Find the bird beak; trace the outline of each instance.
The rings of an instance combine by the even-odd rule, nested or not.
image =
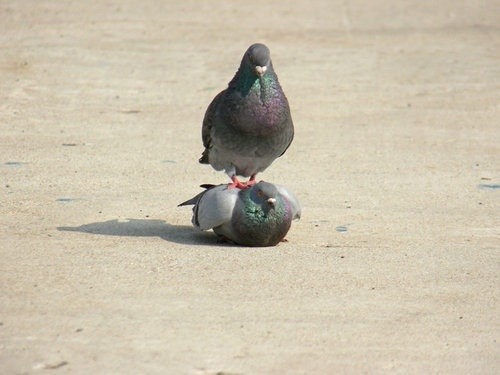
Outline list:
[[[256,66],[255,69],[256,72],[259,77],[262,77],[266,71],[267,69],[267,67],[265,66]]]
[[[268,198],[267,201],[270,206],[273,207],[275,206],[276,200],[275,198]]]

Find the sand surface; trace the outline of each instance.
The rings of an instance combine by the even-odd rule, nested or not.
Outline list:
[[[401,1],[133,1],[11,1],[0,2],[0,373],[5,374],[66,373],[77,374],[337,374],[341,373],[494,374],[500,373],[500,214],[500,22],[498,1]],[[227,176],[197,162],[201,152],[201,122],[208,103],[231,79],[247,46],[260,40],[271,48],[274,65],[292,108],[297,136],[287,153],[258,177],[286,186],[298,196],[303,208],[302,220],[293,224],[285,243],[269,248],[246,248],[216,243],[213,233],[195,234],[190,224],[191,210],[175,206],[200,191],[199,184],[227,182]]]

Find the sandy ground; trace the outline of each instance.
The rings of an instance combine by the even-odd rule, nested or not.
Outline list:
[[[498,374],[500,370],[499,276],[500,272],[500,25],[498,1],[439,1],[430,6],[420,1],[295,1],[293,5],[266,1],[107,1],[14,1],[0,2],[0,164],[1,174],[0,373],[5,374],[60,373],[85,374],[336,374],[341,373]],[[225,183],[227,176],[197,162],[201,152],[201,121],[209,101],[230,81],[248,44],[259,41],[269,45],[278,75],[292,106],[297,135],[289,151],[259,177],[287,186],[302,201],[303,219],[293,224],[287,242],[271,248],[247,248],[217,244],[213,233],[195,234],[190,225],[190,209],[175,206],[198,192],[200,183]]]

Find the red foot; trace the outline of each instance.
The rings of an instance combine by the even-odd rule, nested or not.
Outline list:
[[[249,188],[256,184],[255,177],[256,176],[252,176],[249,181],[245,182],[240,182],[236,176],[233,176],[231,177],[232,183],[228,184],[228,189],[236,188],[240,189],[244,189]]]
[[[249,181],[246,182],[246,186],[249,187],[253,186],[257,183],[255,179],[255,175],[252,175],[249,180]]]
[[[246,183],[244,183],[240,182],[236,176],[233,176],[231,177],[232,183],[228,184],[228,189],[236,188],[240,189],[244,189],[248,187],[247,186]]]

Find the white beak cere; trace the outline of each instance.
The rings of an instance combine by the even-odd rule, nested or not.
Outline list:
[[[261,67],[263,66],[256,66],[255,69],[258,76],[261,77],[263,76],[267,69],[267,67],[265,66]]]
[[[274,206],[276,202],[276,199],[274,198],[268,198],[267,201],[271,206]]]

